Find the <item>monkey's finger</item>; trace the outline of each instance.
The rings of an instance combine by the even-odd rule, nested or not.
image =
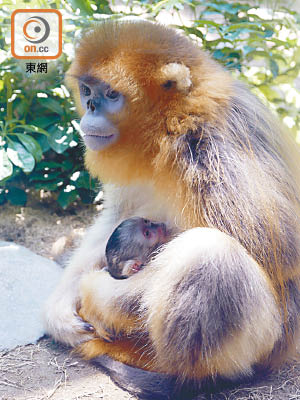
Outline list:
[[[83,319],[80,315],[80,309],[78,312],[77,318],[80,322],[83,331],[96,334],[99,337],[105,341],[110,343],[115,340],[115,333],[101,323],[99,325],[97,324],[96,328],[91,324]]]
[[[114,341],[114,336],[112,332],[108,329],[103,327],[100,328],[102,329],[97,329],[97,333],[101,339],[102,339],[106,342],[110,343]]]
[[[77,320],[79,320],[83,331],[90,332],[95,332],[95,328],[89,323],[83,319],[80,315],[77,315]]]
[[[85,331],[90,332],[94,332],[95,330],[95,328],[90,324],[86,322],[85,321],[83,326]]]
[[[106,337],[102,336],[101,335],[101,340],[102,338],[105,342],[110,343],[114,342],[113,341],[113,339],[111,337],[107,336]]]

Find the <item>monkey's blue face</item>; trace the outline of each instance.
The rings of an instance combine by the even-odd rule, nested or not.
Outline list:
[[[122,110],[125,100],[122,94],[112,89],[107,83],[86,75],[79,78],[80,97],[82,106],[85,112],[81,120],[80,126],[86,146],[92,150],[99,151],[113,143],[118,139],[119,135],[118,127],[113,124],[109,119],[109,115],[117,114]]]

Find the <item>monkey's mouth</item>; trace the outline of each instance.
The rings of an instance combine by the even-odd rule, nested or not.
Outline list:
[[[131,268],[131,272],[134,273],[136,273],[143,269],[144,266],[142,265],[133,265]]]
[[[117,139],[117,135],[116,134],[112,134],[107,136],[89,135],[84,135],[83,138],[85,143],[88,148],[94,151],[99,151],[113,143]]]

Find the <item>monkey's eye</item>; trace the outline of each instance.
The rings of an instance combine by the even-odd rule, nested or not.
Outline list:
[[[174,87],[176,83],[177,82],[175,82],[171,80],[167,80],[162,86],[163,86],[163,88],[168,90]]]
[[[81,91],[84,96],[89,96],[91,95],[91,91],[89,87],[84,84],[81,84]]]
[[[114,101],[118,100],[118,99],[120,95],[120,93],[112,89],[107,89],[105,93],[105,97],[110,100]]]
[[[150,230],[146,229],[143,231],[143,233],[145,237],[145,238],[150,239],[152,235],[151,234]]]
[[[150,221],[146,219],[143,220],[143,221],[145,225],[150,225]]]

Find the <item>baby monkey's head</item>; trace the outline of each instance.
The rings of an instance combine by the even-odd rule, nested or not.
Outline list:
[[[150,259],[154,252],[159,246],[167,241],[167,232],[165,224],[152,222],[146,219],[138,217],[133,217],[122,222],[114,231],[107,242],[106,249],[106,256],[108,265],[108,269],[110,273],[114,278],[123,279],[128,277],[139,271]]]

